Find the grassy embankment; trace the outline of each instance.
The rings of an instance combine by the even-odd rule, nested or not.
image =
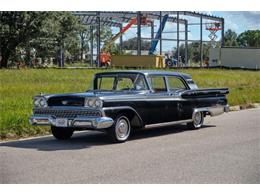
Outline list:
[[[75,70],[43,69],[33,69],[29,70],[0,70],[0,107],[1,111],[0,116],[0,139],[19,137],[29,136],[48,133],[49,129],[45,127],[32,127],[28,122],[28,117],[30,116],[32,108],[32,97],[40,92],[49,93],[80,92],[86,90],[91,84],[93,74],[101,70],[89,70],[83,69]],[[231,90],[228,96],[229,105],[244,105],[256,102],[260,102],[260,72],[253,71],[231,70],[205,70],[207,69],[194,70],[188,69],[190,70],[175,70],[191,74],[198,86],[202,88],[219,87],[227,87]]]

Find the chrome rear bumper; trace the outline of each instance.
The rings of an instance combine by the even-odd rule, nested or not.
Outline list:
[[[216,116],[224,113],[225,112],[229,112],[229,105],[226,105],[222,106],[210,107],[208,110],[211,116]]]
[[[219,106],[209,107],[195,108],[193,113],[198,112],[205,112],[211,116],[216,116],[224,113],[225,112],[229,112],[229,105],[217,105]]]
[[[73,119],[64,119],[66,120],[66,124],[62,126],[65,127],[69,127],[82,128],[99,129],[103,129],[108,128],[112,126],[114,122],[112,118],[106,117],[77,117]],[[57,119],[53,117],[49,116],[33,116],[35,115],[31,116],[29,120],[30,124],[35,125],[44,125],[61,126],[57,123]]]

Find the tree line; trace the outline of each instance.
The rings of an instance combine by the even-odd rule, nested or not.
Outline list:
[[[32,66],[33,64],[32,58],[36,58],[47,59],[53,56],[57,64],[62,51],[68,61],[74,61],[83,60],[83,55],[89,51],[90,40],[92,35],[94,40],[94,47],[96,43],[95,29],[93,32],[93,36],[90,26],[83,25],[76,16],[75,16],[70,12],[0,12],[0,54],[1,68],[6,68],[14,65],[18,62],[23,62],[28,66]],[[112,34],[111,29],[101,27],[101,39],[105,41],[111,38]]]
[[[225,33],[224,39],[225,43],[225,46],[230,47],[254,47],[259,48],[260,46],[260,30],[248,30],[240,34],[237,34],[236,32],[229,29]]]

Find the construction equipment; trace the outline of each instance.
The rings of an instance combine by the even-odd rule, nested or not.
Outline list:
[[[175,56],[168,54],[170,53],[166,53],[165,56],[166,60],[165,58],[165,63],[166,67],[170,68],[177,65],[177,61],[179,61],[173,57]]]
[[[137,23],[137,18],[135,17],[136,18],[132,18],[128,24],[121,29],[119,33],[115,34],[110,40],[110,41],[105,44],[102,49],[102,51],[100,55],[100,60],[101,66],[109,67],[108,66],[110,65],[111,61],[111,56],[109,52],[109,50],[113,43],[127,31],[132,25],[136,25]],[[150,22],[145,16],[141,16],[141,25],[146,25]]]
[[[209,37],[211,41],[211,44],[214,48],[216,45],[216,41],[217,37],[216,33],[220,30],[222,30],[222,28],[221,23],[216,22],[214,23],[207,23],[206,26],[206,31],[207,29],[210,33],[211,34],[207,37]]]
[[[158,43],[160,39],[166,23],[169,16],[167,13],[166,15],[164,15],[161,23],[154,39],[152,40],[150,49],[149,50],[149,55],[155,54],[154,53],[155,51]]]

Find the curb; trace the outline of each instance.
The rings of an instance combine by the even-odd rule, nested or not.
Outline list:
[[[253,108],[259,108],[260,107],[260,103],[251,103],[244,105],[240,105],[232,106],[228,109],[231,111],[236,111],[248,109]]]

